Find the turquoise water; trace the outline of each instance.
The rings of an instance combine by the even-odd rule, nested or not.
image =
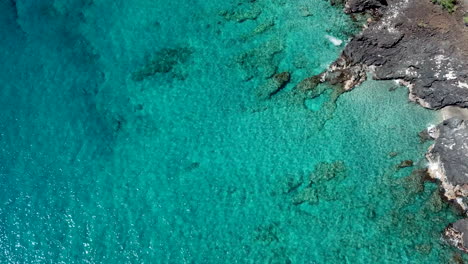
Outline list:
[[[393,90],[394,83],[369,81],[338,98],[332,87],[320,86],[323,94],[314,98],[294,94],[294,86],[305,78],[321,72],[337,58],[343,46],[335,46],[325,38],[329,35],[346,40],[359,29],[341,10],[322,0],[292,1],[273,0],[203,1],[111,1],[107,0],[0,1],[0,54],[1,58],[0,135],[0,263],[450,263],[458,253],[440,240],[440,231],[457,216],[440,201],[435,184],[423,183],[416,170],[425,166],[424,153],[429,143],[422,144],[416,134],[439,119],[435,113],[408,102],[406,88]],[[291,72],[291,81],[284,89],[270,97],[271,75],[285,71]],[[414,160],[415,167],[396,169],[402,160]]]

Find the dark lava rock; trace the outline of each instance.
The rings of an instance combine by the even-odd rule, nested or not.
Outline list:
[[[419,132],[418,135],[420,139],[421,143],[423,143],[433,139],[429,133],[430,132],[426,129],[423,129],[425,130]]]
[[[354,65],[350,63],[352,63],[346,56],[342,55],[341,57],[330,66],[328,70],[318,75],[313,76],[305,79],[299,83],[296,87],[296,91],[301,92],[313,91],[319,83],[328,83],[338,88],[340,94],[350,90],[354,87],[360,84],[367,79],[366,73],[367,69],[365,65],[359,64]]]
[[[438,136],[435,140],[435,143],[428,154],[434,162],[438,161],[443,168],[445,176],[446,176],[448,183],[454,186],[468,184],[468,128],[467,123],[468,121],[457,118],[452,118],[447,120],[446,120],[437,126]]]
[[[459,118],[451,118],[441,123],[432,134],[435,136],[435,144],[432,146],[427,154],[427,158],[430,162],[429,171],[432,177],[437,179],[441,182],[444,198],[452,203],[465,214],[468,210],[468,166],[467,162],[468,158],[468,132],[467,121]],[[444,234],[447,241],[454,246],[467,253],[468,239],[468,219],[466,218],[453,223],[446,228]]]
[[[464,218],[466,219],[461,219],[452,224],[449,225],[444,231],[444,235],[447,241],[454,246],[466,253],[468,253],[468,219]]]
[[[372,22],[358,35],[353,38],[346,47],[340,59],[346,61],[346,69],[360,65],[372,68],[374,72],[374,78],[380,80],[400,80],[410,87],[410,99],[419,103],[424,107],[437,109],[450,105],[468,107],[468,40],[468,36],[459,16],[446,14],[428,1],[415,1],[393,0],[388,2],[359,0],[351,0],[346,3],[353,11],[357,12],[371,6],[389,6],[381,8],[383,15],[377,22]],[[359,71],[354,71],[350,74],[356,79],[362,79],[352,73],[359,74]],[[350,82],[349,85],[356,85],[360,82]]]
[[[353,64],[349,57],[341,55],[341,58],[334,62],[329,69],[323,74],[321,78],[322,82],[327,82],[333,85],[340,84],[345,92],[358,85],[363,82],[366,78],[366,73],[367,69],[364,65],[360,64]]]

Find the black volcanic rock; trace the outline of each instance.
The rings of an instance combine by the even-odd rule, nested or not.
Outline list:
[[[442,188],[444,198],[454,204],[466,215],[468,211],[468,144],[468,121],[456,117],[444,121],[431,133],[435,138],[435,143],[430,149],[426,156],[429,161],[429,174],[440,181]],[[468,253],[468,217],[456,222],[445,229],[444,236],[449,243],[463,251]]]
[[[374,68],[374,78],[380,80],[401,80],[410,87],[410,99],[417,102],[427,108],[437,109],[450,105],[468,107],[468,35],[460,19],[454,16],[438,12],[437,6],[423,1],[409,1],[401,0],[385,1],[349,0],[346,5],[345,11],[349,9],[355,12],[373,7],[389,5],[383,9],[383,15],[378,21],[370,22],[365,29],[348,43],[339,60],[346,59],[348,68],[360,65]]]
[[[466,219],[461,219],[450,225],[445,229],[444,234],[445,239],[451,244],[466,253],[468,253],[468,219],[464,218]]]
[[[435,140],[435,143],[429,152],[431,159],[435,162],[439,162],[443,169],[447,182],[448,183],[454,186],[459,186],[468,184],[468,121],[457,118],[452,118],[442,122],[441,124],[437,126],[438,136]]]
[[[463,22],[463,8],[468,9],[468,1],[459,2],[460,10],[450,14],[439,6],[427,1],[403,0],[347,0],[344,9],[346,13],[366,12],[372,15],[361,32],[348,43],[338,60],[330,66],[328,70],[320,75],[305,80],[298,88],[313,87],[319,82],[327,82],[340,85],[347,91],[360,84],[365,78],[364,72],[371,72],[376,80],[395,80],[409,88],[409,99],[427,108],[438,109],[448,106],[468,107],[468,32]],[[430,176],[439,182],[444,198],[456,206],[467,217],[448,226],[443,233],[448,242],[468,254],[468,121],[460,118],[451,118],[419,135],[424,142],[429,137],[436,140],[426,155],[429,162],[427,171]],[[398,165],[397,169],[412,165],[408,160]]]

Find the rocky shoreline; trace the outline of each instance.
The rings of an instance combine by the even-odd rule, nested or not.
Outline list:
[[[468,1],[464,0],[458,2],[458,9],[451,14],[429,0],[414,1],[406,0],[348,0],[343,3],[345,12],[352,15],[356,13],[365,14],[369,17],[361,32],[348,43],[338,60],[324,73],[319,76],[321,82],[341,83],[344,91],[351,89],[366,79],[366,73],[370,73],[375,80],[394,80],[409,88],[409,99],[426,108],[438,110],[444,108],[468,108],[468,27],[464,25],[463,17],[468,11]],[[468,115],[463,111],[452,111],[451,115],[439,125],[428,128],[425,134],[435,142],[427,151],[428,175],[439,182],[442,197],[457,207],[465,218],[449,225],[445,230],[443,235],[446,241],[468,254]],[[336,0],[331,4],[338,4]]]

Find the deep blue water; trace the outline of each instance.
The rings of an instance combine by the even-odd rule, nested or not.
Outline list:
[[[422,182],[420,176],[412,172],[425,167],[424,153],[429,143],[422,144],[416,133],[438,121],[438,114],[408,102],[406,89],[391,82],[369,81],[336,99],[333,87],[325,86],[321,97],[304,99],[293,97],[295,85],[305,78],[321,72],[340,55],[343,45],[337,47],[327,39],[330,35],[346,42],[360,27],[339,9],[322,0],[296,0],[170,1],[156,0],[115,1],[103,0],[0,0],[0,90],[0,263],[450,263],[456,252],[440,240],[440,231],[457,216],[440,200],[435,184]],[[291,72],[291,82],[281,91],[270,98],[259,96],[272,75],[283,71]],[[414,167],[397,170],[398,163],[410,159],[414,161]]]

